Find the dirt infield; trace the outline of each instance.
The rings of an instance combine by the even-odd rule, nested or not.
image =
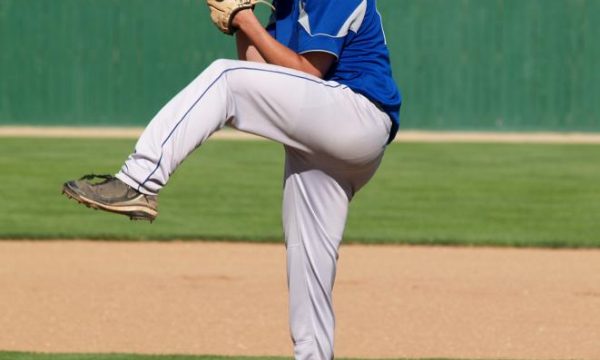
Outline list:
[[[53,352],[111,352],[264,355],[291,355],[288,331],[284,246],[196,242],[150,243],[1,241],[0,249],[0,349]],[[540,359],[600,359],[600,250],[556,250],[375,246],[342,246],[335,298],[338,320],[336,346],[338,357],[430,357]]]
[[[400,131],[395,142],[485,142],[508,143],[577,143],[600,144],[600,133],[514,133],[492,132],[456,132]],[[121,128],[115,127],[22,127],[0,126],[0,137],[32,137],[65,138],[138,138],[143,128],[125,127]],[[225,129],[212,135],[212,139],[260,140],[260,137],[230,129]]]

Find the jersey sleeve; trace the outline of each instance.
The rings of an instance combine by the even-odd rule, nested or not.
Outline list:
[[[305,53],[315,51],[327,52],[339,58],[340,53],[347,35],[351,32],[356,33],[362,24],[367,8],[367,0],[301,0],[298,22],[298,53]]]

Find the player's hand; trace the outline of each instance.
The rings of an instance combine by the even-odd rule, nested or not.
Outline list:
[[[274,9],[272,5],[265,0],[207,0],[207,4],[211,12],[210,16],[213,23],[225,34],[232,35],[238,29],[234,26],[233,21],[238,12],[245,9],[253,9],[257,3],[262,3],[267,5]]]

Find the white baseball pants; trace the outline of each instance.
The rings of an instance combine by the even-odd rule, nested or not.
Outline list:
[[[143,193],[156,194],[166,183],[178,165],[213,133],[226,125],[282,143],[286,152],[283,204],[283,222],[287,253],[290,327],[296,359],[326,360],[333,359],[335,317],[332,306],[332,295],[339,247],[344,230],[349,203],[353,196],[373,175],[380,163],[391,126],[389,117],[363,96],[336,82],[325,81],[305,73],[273,65],[231,60],[217,60],[161,109],[147,127],[117,177]]]

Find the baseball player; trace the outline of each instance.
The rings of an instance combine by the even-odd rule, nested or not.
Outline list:
[[[63,193],[87,206],[126,215],[133,219],[154,220],[157,215],[157,196],[179,164],[215,132],[226,125],[282,143],[285,150],[285,171],[283,195],[283,223],[287,254],[290,327],[296,359],[332,359],[334,344],[334,315],[332,297],[338,251],[345,225],[349,203],[357,191],[369,181],[380,164],[387,144],[393,139],[398,128],[401,97],[392,77],[385,37],[375,0],[273,0],[274,9],[268,27],[262,27],[251,9],[259,0],[207,0],[213,21],[226,35],[235,33],[239,60],[217,60],[163,107],[148,125],[137,142],[135,149],[115,176],[103,175],[98,182],[93,174],[64,184]]]

